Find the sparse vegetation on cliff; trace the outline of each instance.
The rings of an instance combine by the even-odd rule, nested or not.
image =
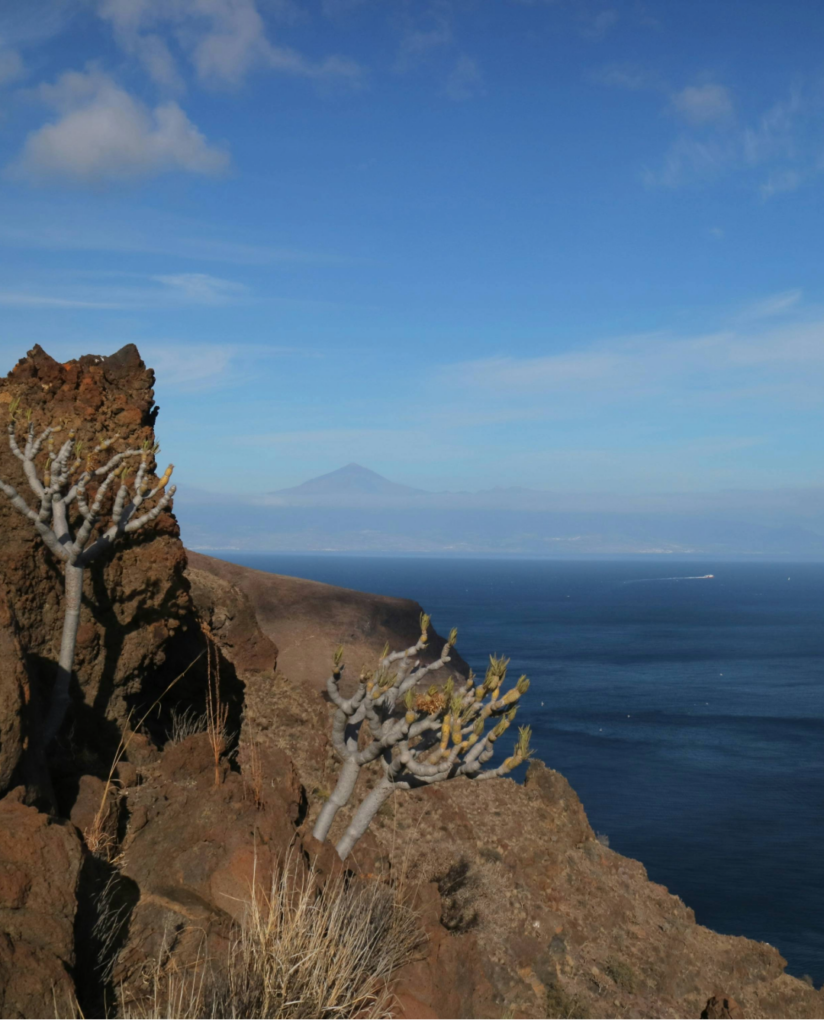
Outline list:
[[[326,691],[337,708],[333,718],[332,743],[343,764],[336,787],[317,819],[313,833],[317,840],[325,840],[337,811],[349,801],[364,765],[380,760],[384,776],[361,803],[335,848],[345,860],[383,805],[396,790],[408,790],[460,777],[481,780],[504,775],[530,757],[530,729],[522,726],[513,754],[496,769],[482,770],[494,755],[494,744],[515,719],[518,703],[529,687],[529,680],[522,675],[514,687],[500,697],[509,659],[492,657],[483,682],[476,686],[472,671],[464,682],[457,685],[451,676],[441,690],[433,683],[424,694],[415,689],[422,680],[448,663],[458,634],[453,628],[437,660],[421,667],[418,655],[428,644],[429,615],[422,614],[418,642],[405,650],[390,652],[387,645],[375,672],[363,670],[354,693],[347,699],[340,694],[339,683],[343,669],[343,648],[336,649]],[[361,748],[360,737],[365,723],[373,738]],[[486,721],[493,717],[501,720],[485,731]]]
[[[182,1019],[322,1019],[385,1018],[391,1015],[394,1000],[392,978],[426,941],[416,917],[404,898],[404,885],[352,879],[338,873],[322,885],[294,859],[286,860],[268,892],[253,888],[232,934],[226,960],[213,964],[205,953],[191,969],[184,969],[169,960],[168,942],[164,939],[156,963],[152,966],[150,991],[137,1001],[122,991],[118,1007],[123,1018]]]

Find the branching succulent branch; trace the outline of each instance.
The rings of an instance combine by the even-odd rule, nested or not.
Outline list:
[[[438,660],[423,666],[417,656],[428,643],[429,616],[422,615],[420,640],[405,651],[384,653],[374,673],[363,671],[352,697],[344,698],[339,688],[343,665],[343,648],[336,650],[327,690],[337,709],[333,715],[332,743],[343,763],[337,785],[319,816],[313,831],[315,838],[325,840],[337,812],[350,799],[362,766],[380,759],[385,774],[361,804],[336,848],[341,858],[346,858],[386,799],[397,789],[410,789],[462,776],[473,780],[505,775],[530,756],[530,728],[521,728],[514,754],[496,768],[484,770],[494,754],[494,744],[515,719],[518,702],[529,686],[529,680],[522,675],[513,689],[501,695],[509,659],[491,657],[485,679],[477,686],[472,671],[465,682],[457,686],[451,676],[441,688],[433,684],[425,691],[416,689],[423,678],[447,664],[458,633],[453,628]],[[371,741],[360,746],[360,735],[365,722],[371,734]],[[490,719],[498,719],[494,726],[485,729]]]
[[[43,729],[41,745],[47,746],[58,732],[68,709],[70,684],[81,607],[83,572],[89,564],[105,555],[119,538],[137,531],[157,517],[170,504],[176,487],[166,490],[173,468],[171,464],[152,487],[150,470],[159,447],[147,441],[141,448],[111,453],[117,436],[103,440],[86,454],[72,429],[60,445],[55,444],[55,435],[61,432],[61,426],[49,426],[37,434],[29,411],[26,416],[27,429],[22,444],[17,439],[18,400],[10,402],[8,434],[10,450],[21,463],[26,481],[35,501],[31,505],[12,486],[0,480],[0,489],[15,509],[28,519],[54,556],[63,563],[66,601],[58,670],[51,704]],[[109,515],[103,509],[109,497],[114,497]],[[38,470],[37,459],[43,454],[42,470]],[[77,515],[72,519],[71,506],[76,505]]]

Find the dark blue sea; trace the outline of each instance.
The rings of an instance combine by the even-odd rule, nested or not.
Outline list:
[[[824,565],[764,563],[512,560],[232,554],[220,556],[255,568],[420,601],[441,633],[458,625],[460,653],[479,671],[491,652],[511,656],[510,678],[526,673],[533,683],[518,716],[533,725],[537,756],[567,777],[583,801],[594,831],[608,835],[611,847],[644,863],[651,878],[665,885],[695,910],[698,921],[717,931],[770,942],[788,959],[788,972],[824,981]]]

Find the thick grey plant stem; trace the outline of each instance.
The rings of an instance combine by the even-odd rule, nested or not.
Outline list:
[[[369,793],[357,810],[336,848],[338,855],[344,861],[363,835],[383,803],[393,794],[396,789],[406,787],[405,783],[392,781],[385,777]]]
[[[344,761],[335,789],[321,811],[313,830],[313,837],[320,841],[325,841],[337,812],[349,801],[359,776],[360,767],[355,754]]]
[[[37,436],[31,419],[22,449],[16,438],[15,412],[18,401],[9,406],[8,438],[10,450],[21,462],[29,486],[36,499],[34,508],[12,486],[0,480],[0,489],[19,513],[31,521],[47,547],[64,564],[65,612],[57,675],[50,708],[42,732],[40,746],[44,749],[52,742],[60,729],[69,707],[69,693],[81,609],[83,572],[86,565],[104,555],[115,542],[125,535],[135,533],[158,516],[171,502],[176,487],[165,490],[173,470],[170,464],[154,488],[148,488],[147,477],[158,448],[147,441],[138,449],[126,449],[105,460],[102,455],[110,449],[115,438],[104,440],[88,453],[85,469],[71,485],[71,478],[81,469],[81,448],[72,429],[63,444],[54,452],[53,434],[59,429],[50,426]],[[90,544],[90,538],[102,515],[102,505],[118,475],[122,479],[113,501],[109,526]],[[126,460],[133,456],[141,457],[131,490],[127,482]],[[48,458],[41,480],[34,461],[48,440]],[[68,510],[74,502],[83,520],[72,535]],[[136,514],[145,501],[154,501],[153,507],[141,515]],[[90,498],[86,492],[94,479],[99,480],[94,497]],[[104,462],[98,468],[94,467],[98,459]]]
[[[48,716],[45,723],[43,735],[43,744],[47,747],[55,737],[61,726],[69,706],[70,697],[69,693],[80,617],[82,596],[83,568],[68,562],[65,567],[65,610],[58,669]]]

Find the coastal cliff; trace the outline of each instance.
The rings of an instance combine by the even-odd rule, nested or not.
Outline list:
[[[182,966],[197,962],[205,943],[216,962],[226,953],[250,877],[269,875],[289,854],[312,866],[321,881],[341,866],[333,849],[310,838],[314,818],[335,780],[337,762],[329,743],[330,710],[323,691],[332,651],[342,642],[351,669],[373,662],[385,644],[405,647],[417,637],[420,605],[252,570],[184,550],[175,516],[167,513],[141,538],[117,546],[111,561],[86,582],[73,687],[73,710],[49,757],[55,797],[44,797],[32,757],[53,674],[62,594],[58,570],[21,516],[4,502],[0,506],[0,1018],[102,1013],[124,993],[139,994],[159,953]],[[695,1018],[709,1005],[708,1015],[736,1012],[746,1017],[824,1017],[824,994],[783,972],[785,962],[773,947],[742,938],[718,935],[695,923],[693,912],[663,886],[649,882],[643,866],[598,842],[572,785],[537,760],[521,785],[509,779],[448,783],[394,796],[352,854],[347,868],[365,880],[385,878],[403,866],[427,944],[398,975],[396,1013],[411,1018],[549,1017]],[[126,443],[154,442],[154,376],[131,346],[108,358],[89,356],[61,365],[36,347],[0,385],[0,421],[18,396],[37,421],[58,418],[89,442],[115,427]],[[174,735],[172,712],[202,716],[208,671],[205,655],[213,639],[235,744],[215,767],[206,734]],[[0,477],[21,489],[19,467],[4,445],[0,447]],[[105,827],[105,846],[91,847],[91,829]],[[137,713],[149,713],[139,734],[127,732]],[[366,772],[351,803],[356,805],[372,782]],[[462,677],[468,669],[457,654],[449,672]],[[109,776],[120,738],[129,744]],[[434,632],[428,648],[434,656],[444,641]]]

